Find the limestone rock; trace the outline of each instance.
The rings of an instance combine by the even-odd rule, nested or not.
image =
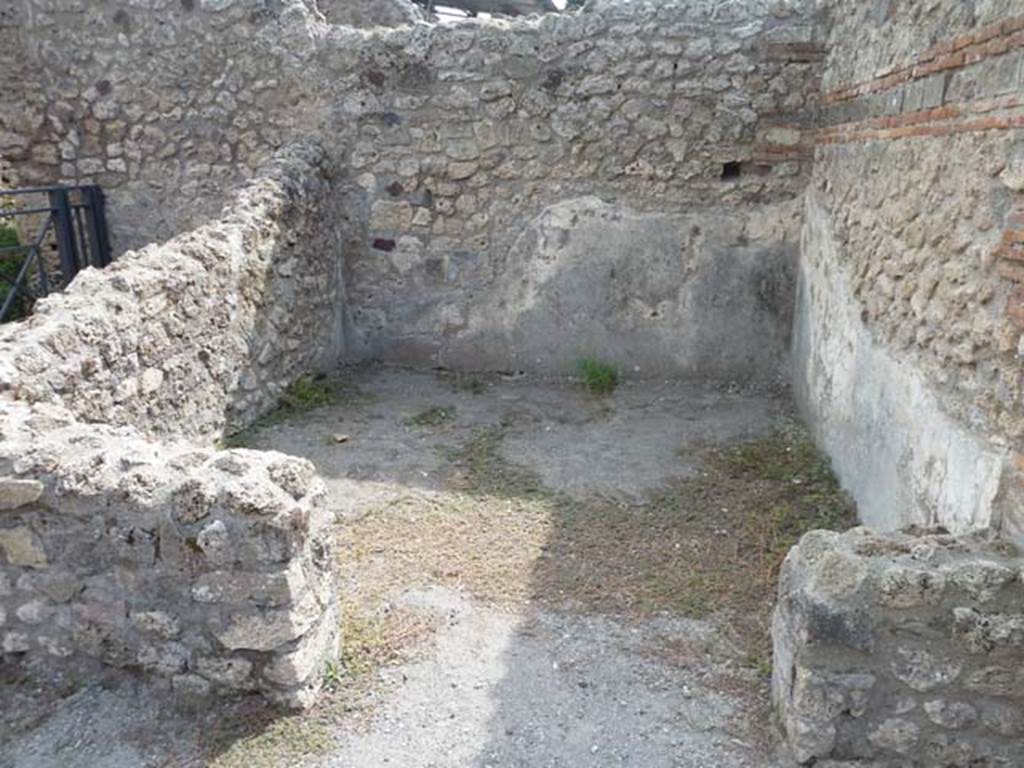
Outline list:
[[[949,729],[959,729],[971,726],[977,722],[978,718],[977,710],[967,702],[951,701],[944,699],[937,699],[924,703],[924,709],[931,721],[936,724]]]
[[[312,677],[321,673],[325,663],[336,656],[338,631],[337,618],[334,611],[329,611],[322,618],[316,628],[298,641],[295,648],[280,655],[264,669],[263,674],[266,679],[279,686],[290,688],[304,684],[310,681]]]
[[[1003,184],[1011,190],[1015,192],[1024,192],[1024,151],[1019,151],[1010,158],[1006,166],[999,177]]]
[[[1018,748],[1010,740],[1024,729],[1024,699],[1019,692],[1024,681],[1024,617],[1014,609],[1024,598],[1024,586],[1019,579],[1020,561],[1014,549],[980,536],[953,537],[943,533],[879,533],[861,528],[842,533],[809,532],[784,560],[772,630],[775,652],[771,695],[788,745],[799,762],[819,764],[855,757],[885,765],[919,759],[943,765],[967,766],[979,756],[1008,754]],[[868,648],[850,644],[850,626],[870,626],[874,643]],[[967,597],[977,598],[978,608],[963,605]]]
[[[0,649],[5,653],[20,653],[30,650],[31,644],[28,635],[21,632],[6,632],[3,636],[3,640]]]
[[[11,477],[2,477],[0,481],[0,511],[7,510],[15,510],[34,503],[40,499],[44,490],[44,486],[40,481],[33,479],[23,479]]]
[[[924,649],[910,647],[896,649],[891,665],[892,674],[898,679],[914,690],[920,692],[928,692],[947,685],[958,677],[962,669],[962,663],[955,659],[943,659]]]
[[[877,746],[904,755],[908,754],[918,743],[920,736],[920,728],[911,721],[894,718],[886,720],[874,731],[868,737],[871,742]]]
[[[280,606],[287,605],[303,594],[307,583],[301,561],[297,561],[285,570],[278,570],[267,572],[214,571],[200,575],[196,580],[191,591],[193,600],[204,603],[232,603],[237,604],[250,603],[271,606]]]
[[[243,612],[233,614],[228,620],[225,626],[214,630],[215,637],[229,650],[240,650],[271,651],[304,635],[321,615],[323,609],[310,590],[291,610],[275,610]]]
[[[252,662],[242,657],[218,657],[200,656],[197,661],[196,671],[205,678],[220,685],[235,689],[243,687],[245,682],[250,676],[252,669]]]
[[[18,528],[0,529],[0,549],[5,553],[8,565],[34,568],[45,568],[48,564],[46,554],[39,539],[30,529],[23,527]]]
[[[163,611],[144,611],[132,613],[130,618],[133,625],[142,632],[158,636],[167,639],[175,638],[181,634],[181,624],[177,618]]]

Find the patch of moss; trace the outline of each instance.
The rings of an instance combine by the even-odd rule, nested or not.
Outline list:
[[[338,394],[335,387],[326,379],[306,375],[297,379],[286,389],[280,400],[279,408],[293,413],[302,413],[326,406],[335,404],[338,398]]]

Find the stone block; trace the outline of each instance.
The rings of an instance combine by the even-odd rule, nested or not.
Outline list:
[[[312,591],[307,591],[291,609],[238,612],[231,615],[223,626],[214,629],[214,634],[224,647],[230,650],[272,651],[291,641],[303,636],[318,620],[324,609]]]
[[[203,574],[198,577],[191,590],[192,597],[196,602],[207,603],[253,604],[276,607],[287,605],[302,594],[307,582],[301,561],[296,560],[286,569],[267,572],[243,572],[232,570],[219,570]]]
[[[940,73],[927,78],[924,82],[922,88],[922,108],[927,109],[932,109],[941,106],[944,100],[947,83],[947,77],[945,73]]]
[[[338,634],[337,617],[334,611],[328,611],[321,619],[316,627],[296,642],[294,648],[280,654],[263,669],[263,676],[272,683],[283,688],[292,688],[310,683],[316,675],[320,675],[326,662],[337,655],[337,642]]]
[[[4,633],[2,644],[0,644],[0,648],[3,652],[8,654],[25,652],[29,650],[31,646],[30,638],[26,633],[12,631]]]
[[[131,622],[136,629],[144,633],[153,635],[167,639],[175,638],[181,634],[181,625],[177,618],[163,611],[133,612],[130,617]]]
[[[247,680],[249,680],[253,666],[250,661],[242,657],[220,657],[200,656],[196,663],[196,671],[202,676],[212,682],[230,689],[237,689],[244,688]]]
[[[25,527],[0,529],[0,550],[5,554],[8,565],[32,568],[45,568],[48,564],[47,556],[39,539],[31,530]]]
[[[18,509],[34,503],[40,499],[44,490],[43,484],[39,480],[8,477],[1,477],[0,482],[0,511]]]
[[[943,533],[877,533],[861,527],[842,534],[812,531],[788,554],[780,576],[779,601],[772,621],[775,656],[772,690],[774,708],[792,754],[799,762],[817,765],[856,758],[855,765],[902,765],[904,760],[925,759],[925,764],[967,768],[979,759],[1010,754],[1020,746],[1013,741],[1024,725],[1024,614],[1024,586],[1019,577],[1022,565],[1013,548],[980,535],[956,537]],[[870,627],[871,645],[851,643],[851,627]]]

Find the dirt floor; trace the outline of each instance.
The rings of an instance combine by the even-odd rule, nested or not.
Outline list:
[[[338,521],[338,564],[342,587],[344,656],[325,671],[326,692],[320,705],[305,715],[281,715],[251,699],[197,712],[176,709],[139,683],[123,677],[85,686],[26,675],[3,686],[20,705],[0,717],[0,768],[170,766],[349,768],[548,768],[591,766],[758,768],[788,765],[774,750],[766,698],[770,658],[767,629],[778,565],[790,545],[807,529],[850,525],[853,510],[779,393],[667,382],[624,382],[606,397],[589,394],[576,382],[361,367],[292,389],[282,408],[231,444],[307,456],[323,474]]]

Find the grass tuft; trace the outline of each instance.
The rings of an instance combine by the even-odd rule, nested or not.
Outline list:
[[[287,387],[274,408],[237,433],[226,437],[220,442],[219,447],[226,449],[248,447],[254,435],[258,432],[319,408],[336,405],[353,404],[371,399],[355,386],[339,380],[320,376],[304,375]]]
[[[406,418],[404,422],[407,426],[416,427],[426,427],[439,426],[455,418],[455,408],[451,406],[432,406],[417,414]]]
[[[281,398],[278,408],[290,412],[291,414],[308,412],[317,408],[336,404],[338,397],[336,390],[328,380],[307,375],[296,379],[285,391]]]
[[[619,382],[619,375],[615,366],[593,357],[583,357],[577,361],[577,372],[585,388],[591,393],[597,395],[607,395],[614,391]]]

